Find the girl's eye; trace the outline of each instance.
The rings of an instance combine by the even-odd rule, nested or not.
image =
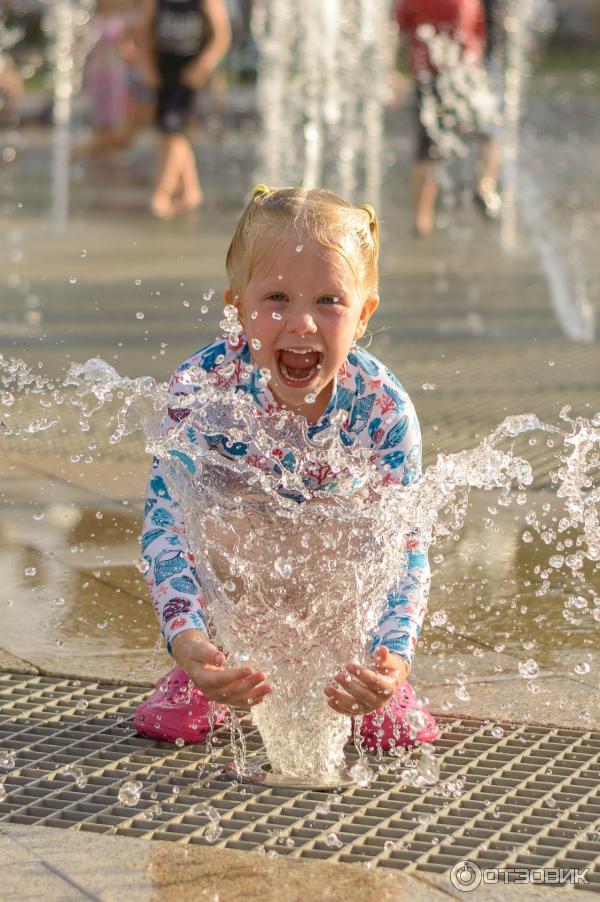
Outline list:
[[[323,303],[329,305],[338,305],[340,302],[340,298],[337,296],[324,296],[319,300]]]
[[[272,293],[268,296],[268,300],[278,301],[285,300],[286,296],[282,293],[276,292],[277,293]]]

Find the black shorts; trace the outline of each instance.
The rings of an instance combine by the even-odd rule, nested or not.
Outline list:
[[[158,64],[160,83],[157,93],[156,123],[159,131],[165,134],[175,134],[184,132],[194,108],[195,91],[187,86],[181,83],[181,72],[196,58],[165,57],[159,58]]]

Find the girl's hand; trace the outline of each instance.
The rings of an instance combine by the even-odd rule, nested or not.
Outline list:
[[[172,648],[174,658],[204,695],[215,702],[243,709],[248,709],[262,701],[272,690],[266,682],[266,675],[249,667],[239,668],[225,668],[226,658],[222,652],[208,641],[203,631],[191,629],[179,634],[173,641]]]
[[[369,714],[384,705],[408,677],[411,668],[406,660],[400,656],[389,652],[385,646],[381,646],[376,651],[372,659],[371,667],[362,667],[353,663],[346,665],[346,672],[337,674],[335,681],[337,685],[325,687],[324,693],[328,698],[328,705],[339,713],[353,716]]]

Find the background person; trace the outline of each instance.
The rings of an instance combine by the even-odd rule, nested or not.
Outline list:
[[[407,45],[410,67],[416,83],[416,98],[415,105],[417,132],[416,157],[412,172],[413,202],[413,220],[416,233],[422,237],[431,234],[434,226],[435,203],[438,191],[438,169],[441,152],[434,136],[435,131],[428,121],[429,108],[435,107],[434,117],[439,124],[444,122],[445,102],[440,89],[439,71],[432,59],[428,44],[427,33],[445,35],[457,45],[468,65],[482,64],[486,45],[486,28],[485,11],[480,0],[399,0],[396,9],[396,18]],[[500,158],[493,152],[492,141],[482,141],[475,189],[477,197],[481,199],[495,189]]]
[[[147,83],[157,88],[157,104],[156,121],[160,136],[158,175],[151,200],[151,210],[158,218],[169,219],[178,213],[195,209],[203,202],[203,194],[198,176],[193,150],[185,131],[193,110],[195,92],[203,86],[229,48],[231,38],[228,16],[223,0],[143,0],[144,70]]]

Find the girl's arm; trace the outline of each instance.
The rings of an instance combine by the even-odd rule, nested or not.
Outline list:
[[[172,654],[172,643],[176,636],[187,630],[200,630],[208,636],[206,610],[201,586],[186,539],[183,521],[179,505],[171,499],[163,473],[162,464],[155,458],[150,476],[141,541],[143,556],[149,567],[145,575],[150,596],[159,620],[168,651]]]
[[[190,87],[197,89],[203,85],[228,51],[231,41],[231,32],[228,14],[223,0],[205,0],[205,7],[212,34],[210,42],[198,58],[186,68],[184,78],[186,84]]]
[[[386,646],[390,651],[403,657],[410,667],[427,607],[430,583],[430,568],[428,558],[429,536],[424,536],[416,528],[407,536],[406,564],[388,593],[387,603],[373,637],[371,653],[380,646]],[[386,417],[386,435],[379,437],[376,464],[392,481],[407,485],[420,477],[422,467],[421,434],[416,412],[408,397],[404,396],[402,404],[398,406],[391,417]],[[396,443],[395,436],[403,434],[403,438]],[[391,466],[390,470],[382,469]]]
[[[159,619],[162,633],[167,643],[167,649],[171,654],[173,638],[186,630],[200,630],[207,634],[207,621],[202,589],[187,541],[180,507],[170,496],[162,463],[156,458],[151,469],[146,502],[144,522],[141,540],[143,558],[149,566],[145,575],[150,596]],[[189,415],[189,410],[183,406],[176,409],[169,408],[161,424],[161,435],[165,434],[175,428],[180,421]],[[176,372],[170,382],[169,391],[173,394],[193,394],[193,384],[181,380]]]

